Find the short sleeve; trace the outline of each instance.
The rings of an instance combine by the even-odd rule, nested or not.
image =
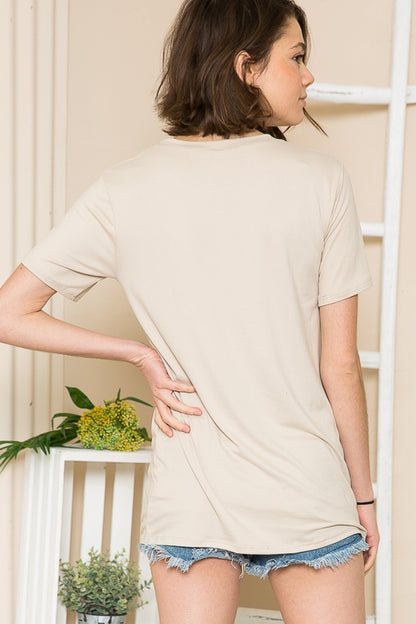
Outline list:
[[[324,305],[336,302],[354,295],[371,286],[372,282],[365,253],[363,238],[359,221],[356,210],[351,183],[345,170],[341,167],[337,191],[332,211],[326,229],[319,273],[319,282],[318,305]]]
[[[115,247],[115,237],[112,207],[103,180],[101,179],[85,191],[68,212],[64,218],[23,260],[23,264],[42,281],[69,299],[77,300],[102,278],[116,276]]]

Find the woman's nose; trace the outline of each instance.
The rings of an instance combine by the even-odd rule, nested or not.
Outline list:
[[[314,81],[315,80],[314,76],[309,69],[305,66],[304,68],[304,72],[302,78],[302,82],[305,87],[307,87],[311,85]]]

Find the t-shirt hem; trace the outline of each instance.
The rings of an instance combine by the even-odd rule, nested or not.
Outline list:
[[[293,554],[321,548],[328,546],[358,533],[365,539],[366,535],[366,531],[358,526],[350,527],[329,539],[322,541],[308,544],[290,543],[269,545],[259,544],[236,544],[223,539],[211,538],[200,540],[176,536],[155,536],[143,534],[140,538],[140,543],[152,546],[176,546],[194,548],[215,548],[241,554],[254,555]]]
[[[337,302],[355,295],[369,288],[373,285],[371,278],[358,285],[335,294],[331,295],[323,295],[318,297],[318,306],[321,306]]]

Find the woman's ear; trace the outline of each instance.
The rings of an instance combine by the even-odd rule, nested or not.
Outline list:
[[[254,81],[254,65],[249,54],[243,50],[235,57],[234,68],[240,80],[245,84],[252,85]]]

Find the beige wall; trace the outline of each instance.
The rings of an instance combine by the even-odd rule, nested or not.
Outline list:
[[[152,110],[152,94],[158,75],[161,43],[169,23],[179,4],[179,0],[69,0],[69,60],[67,162],[67,205],[71,203],[87,185],[93,181],[105,167],[133,155],[162,136],[159,124]],[[416,342],[413,327],[416,300],[413,271],[416,247],[414,243],[416,180],[412,169],[416,154],[416,107],[409,107],[401,239],[398,305],[394,450],[393,569],[393,624],[413,624],[415,592],[412,564],[416,557],[415,523],[416,503],[412,493],[413,478],[416,473],[416,455],[412,447],[416,435],[413,390],[416,368]],[[304,0],[312,31],[312,53],[310,66],[318,81],[382,86],[389,83],[390,52],[393,0],[350,0],[346,2]],[[333,154],[345,163],[352,176],[361,220],[376,221],[382,218],[386,128],[387,116],[385,108],[316,105],[309,108],[327,130],[329,138],[322,137],[307,124],[290,132],[289,139]],[[118,335],[137,337],[142,335],[118,285],[109,281],[98,286],[77,304],[65,303],[65,317],[76,323]],[[82,387],[95,401],[101,401],[113,389],[149,398],[148,392],[138,374],[126,365],[66,358],[64,364],[64,384]],[[373,241],[367,247],[376,286],[361,300],[359,343],[361,349],[377,349],[379,328],[378,317],[381,246]],[[249,579],[244,581],[241,602],[244,606],[274,607],[267,583]],[[369,372],[365,375],[369,401],[373,461],[375,452],[377,393],[377,375]],[[414,35],[409,83],[416,84],[416,47]],[[372,610],[372,577],[368,582],[368,609]],[[146,233],[138,232],[138,244]],[[416,35],[415,14],[412,31]],[[7,525],[3,531],[13,531]]]

